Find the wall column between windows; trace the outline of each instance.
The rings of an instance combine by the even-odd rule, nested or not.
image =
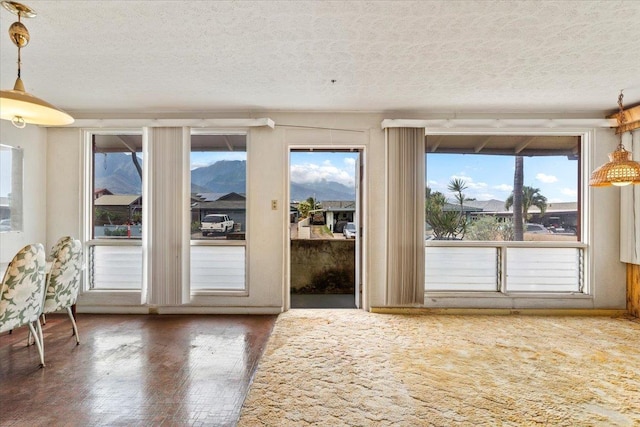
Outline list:
[[[144,257],[142,303],[154,306],[179,305],[189,302],[190,294],[189,278],[190,270],[190,245],[189,220],[184,217],[189,215],[188,198],[190,183],[189,174],[184,172],[189,170],[190,140],[190,127],[156,127],[144,129],[144,163],[143,198],[145,206],[143,214],[143,251]]]

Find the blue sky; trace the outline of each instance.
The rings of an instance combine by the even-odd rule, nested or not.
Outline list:
[[[483,200],[495,199],[504,200],[510,195],[513,187],[514,157],[506,156],[443,154],[428,154],[427,159],[427,173],[426,182],[433,190],[442,192],[448,197],[452,198],[446,187],[453,177],[463,179],[468,187],[464,192],[467,197]],[[540,156],[538,157],[524,157],[524,185],[538,188],[550,203],[557,202],[572,202],[577,200],[577,160],[568,160],[566,156]],[[348,186],[354,186],[355,164],[358,153],[314,151],[310,152],[291,152],[290,162],[291,170],[290,175],[293,182],[307,184],[323,180],[335,181]],[[205,152],[192,154],[192,168],[209,165],[219,160],[246,160],[245,152]]]
[[[313,152],[292,152],[290,160],[291,172],[291,179],[297,183],[312,183],[324,180],[337,182],[350,187],[354,187],[355,164],[358,153],[342,152],[331,152],[315,151]],[[207,166],[221,160],[246,160],[246,152],[191,152],[191,169]]]
[[[221,151],[219,152],[191,152],[191,170],[201,167],[205,167],[210,165],[218,161],[223,160],[246,160],[246,152]]]
[[[446,154],[428,154],[427,159],[427,183],[429,187],[451,197],[447,189],[448,183],[454,178],[459,178],[464,180],[468,187],[464,192],[466,196],[480,200],[488,200],[493,199],[504,200],[511,194],[513,186],[514,162],[514,156],[505,156]],[[577,160],[568,160],[566,156],[541,156],[537,157],[524,157],[524,185],[540,189],[541,194],[547,198],[549,202],[571,202],[577,200]]]

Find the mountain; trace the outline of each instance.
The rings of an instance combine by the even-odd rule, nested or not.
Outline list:
[[[120,153],[96,153],[94,157],[95,189],[106,188],[115,194],[141,194],[141,179],[135,167],[130,154]],[[142,167],[142,159],[138,158],[140,164]]]
[[[290,197],[292,201],[301,201],[311,197],[320,202],[325,201],[350,200],[355,200],[355,188],[346,186],[337,182],[325,180],[313,183],[305,183],[305,184],[291,182]]]
[[[191,182],[196,185],[202,188],[206,188],[209,192],[222,193],[236,192],[237,193],[246,193],[246,161],[236,160],[231,161],[230,160],[219,161],[209,166],[197,168],[191,171]]]
[[[95,188],[106,188],[115,194],[141,194],[141,180],[129,154],[121,153],[97,153],[95,157]],[[191,171],[191,188],[193,193],[227,193],[231,192],[246,193],[246,161],[235,160],[233,161],[219,161],[209,166],[197,168]],[[337,182],[324,180],[316,183],[291,183],[291,200],[301,201],[313,196],[317,201],[355,200],[355,188],[346,186]],[[141,166],[143,161],[138,157]]]

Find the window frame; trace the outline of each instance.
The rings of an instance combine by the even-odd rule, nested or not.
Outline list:
[[[93,135],[126,135],[143,136],[143,128],[139,127],[132,128],[126,127],[105,129],[101,128],[83,128],[81,134],[82,154],[83,164],[81,170],[82,193],[81,220],[81,236],[84,248],[87,254],[91,253],[93,246],[143,246],[142,239],[134,239],[125,241],[113,239],[93,239],[93,212],[94,168]],[[91,289],[91,256],[84,257],[82,290],[81,295],[82,305],[90,307],[107,306],[126,306],[126,313],[147,313],[148,309],[141,303],[141,289]],[[142,185],[143,201],[144,205],[144,181]],[[144,138],[143,140],[143,153],[144,151]]]
[[[595,129],[574,128],[556,129],[525,128],[515,127],[509,128],[453,127],[444,122],[443,126],[426,126],[425,131],[425,156],[430,155],[426,150],[426,137],[432,135],[470,135],[487,136],[491,135],[512,136],[575,136],[580,138],[577,192],[578,190],[578,220],[581,226],[579,238],[576,242],[513,242],[496,244],[496,242],[432,241],[425,241],[426,250],[430,247],[480,247],[496,247],[500,250],[510,247],[526,248],[563,247],[574,247],[582,251],[582,292],[577,293],[571,292],[505,292],[503,280],[496,291],[466,291],[428,290],[425,282],[425,300],[432,298],[444,298],[485,297],[534,299],[539,298],[574,299],[593,299],[593,288],[591,282],[593,275],[593,268],[592,251],[590,251],[593,225],[590,220],[590,213],[593,207],[590,195],[591,190],[588,184],[594,151]]]
[[[246,181],[245,194],[246,198],[245,209],[245,237],[243,240],[189,239],[190,243],[190,253],[192,248],[197,246],[234,247],[240,246],[244,248],[244,289],[195,289],[191,288],[190,292],[196,303],[209,298],[207,297],[233,296],[245,297],[249,295],[249,252],[248,250],[250,238],[249,214],[250,210],[249,183],[250,168],[249,165],[250,135],[249,130],[217,128],[191,128],[190,136],[199,135],[243,135],[245,139],[246,173]],[[184,217],[191,218],[191,209],[190,204],[187,204],[187,213]],[[190,178],[191,171],[190,168],[183,172]],[[191,156],[192,150],[191,143],[190,141],[189,152]]]

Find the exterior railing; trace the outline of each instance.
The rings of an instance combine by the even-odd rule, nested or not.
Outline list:
[[[587,245],[577,242],[490,242],[468,241],[428,241],[425,250],[425,291],[476,291],[511,293],[515,292],[532,293],[584,293],[584,252]]]

